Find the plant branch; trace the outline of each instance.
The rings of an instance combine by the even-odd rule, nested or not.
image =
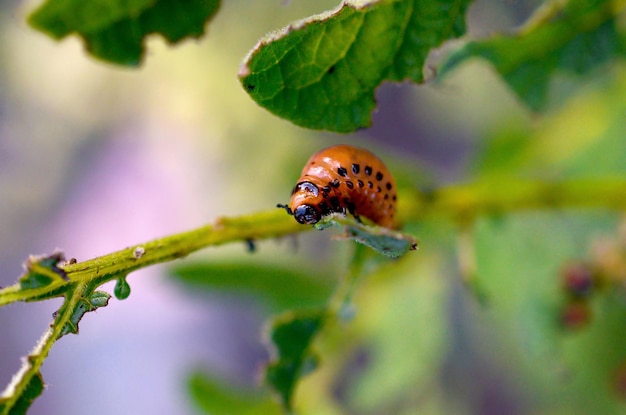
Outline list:
[[[602,208],[626,211],[626,179],[615,179],[575,180],[556,182],[532,180],[500,179],[483,180],[472,184],[448,186],[432,191],[416,191],[412,193],[401,193],[398,217],[402,223],[427,220],[437,216],[467,222],[480,215],[501,214],[523,210],[565,208]],[[22,288],[19,283],[0,290],[0,306],[17,301],[32,301],[64,295],[69,286],[78,282],[84,282],[96,286],[110,280],[116,279],[138,269],[184,257],[200,249],[236,241],[245,241],[272,238],[308,230],[312,227],[299,225],[283,211],[278,209],[243,216],[219,218],[215,223],[186,232],[172,235],[130,247],[87,261],[58,265],[67,276],[66,280],[58,278],[46,285],[33,288]]]
[[[425,220],[437,217],[449,218],[466,223],[481,215],[499,215],[507,213],[530,210],[586,208],[601,208],[619,211],[626,211],[626,180],[621,178],[582,179],[563,181],[523,180],[508,178],[491,178],[468,184],[447,186],[431,191],[415,192],[413,196],[401,195],[398,218],[403,222]]]
[[[138,269],[184,257],[193,252],[209,246],[216,246],[230,242],[272,238],[311,229],[299,224],[281,210],[275,210],[236,217],[217,219],[215,223],[189,231],[154,240],[86,261],[59,265],[67,277],[66,280],[59,278],[46,285],[34,288],[24,289],[18,283],[0,290],[0,306],[17,301],[30,301],[63,295],[69,286],[77,282],[102,283],[118,278]]]
[[[0,397],[0,415],[10,414],[15,408],[25,404],[20,402],[23,397],[28,395],[25,390],[31,388],[39,391],[30,393],[30,399],[33,399],[40,394],[43,387],[43,381],[40,374],[40,369],[57,339],[63,335],[63,331],[66,326],[71,320],[76,304],[81,300],[81,294],[87,287],[88,283],[74,283],[68,292],[64,303],[58,313],[56,313],[54,324],[51,324],[41,337],[32,351],[24,361],[22,366],[19,371],[15,374],[10,383]]]

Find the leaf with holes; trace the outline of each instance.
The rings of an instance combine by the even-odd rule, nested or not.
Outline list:
[[[8,394],[0,397],[0,414],[21,415],[25,415],[34,400],[42,394],[45,385],[42,377],[40,373],[33,376],[23,390],[18,394],[10,390]]]
[[[78,334],[79,329],[78,325],[80,321],[86,313],[108,305],[108,302],[111,296],[107,293],[102,291],[95,291],[87,297],[81,297],[75,304],[69,320],[65,324],[59,334],[59,338],[69,333]],[[67,301],[62,307],[66,307]]]
[[[434,0],[428,1],[380,0],[378,1],[344,2],[338,9],[297,22],[261,40],[251,51],[242,65],[239,76],[244,88],[257,103],[277,115],[303,127],[341,132],[350,132],[370,125],[372,112],[376,105],[374,97],[375,89],[385,80],[397,81],[408,79],[418,82],[423,82],[423,65],[430,50],[448,39],[460,36],[465,32],[464,14],[471,0]]]
[[[321,230],[333,226],[340,228],[344,233],[338,237],[343,238],[351,239],[372,249],[382,255],[393,258],[397,258],[404,255],[410,251],[418,249],[418,242],[413,236],[387,228],[374,225],[369,225],[357,222],[353,217],[334,214],[323,219],[314,226]]]
[[[34,289],[46,286],[55,281],[63,280],[67,281],[67,275],[58,265],[65,260],[63,252],[54,252],[53,254],[40,256],[30,256],[23,266],[26,268],[26,273],[19,278],[20,289]]]

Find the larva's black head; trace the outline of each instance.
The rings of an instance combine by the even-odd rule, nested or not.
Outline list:
[[[318,222],[321,218],[321,214],[315,207],[311,205],[304,204],[299,206],[295,209],[293,213],[295,218],[299,223],[304,224],[314,224]]]
[[[322,203],[325,196],[324,192],[320,192],[320,187],[311,181],[305,180],[299,182],[294,188],[289,206],[297,222],[304,224],[315,224],[321,219],[323,212],[319,207],[320,203]]]

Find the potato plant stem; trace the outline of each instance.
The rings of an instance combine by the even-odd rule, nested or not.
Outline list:
[[[508,179],[486,180],[470,184],[443,187],[429,192],[418,191],[401,193],[398,216],[400,222],[424,221],[437,217],[443,217],[466,223],[481,215],[495,215],[527,210],[586,208],[600,208],[626,212],[626,179],[603,179],[552,182],[529,180],[512,180]],[[75,283],[101,283],[118,278],[138,269],[154,264],[167,262],[182,257],[203,248],[238,241],[258,240],[278,237],[312,229],[298,224],[282,210],[275,209],[248,215],[219,218],[215,223],[192,230],[139,244],[99,257],[81,262],[65,264],[61,267],[67,275],[67,280],[60,279],[42,287],[22,289],[18,283],[0,290],[0,306],[17,301],[30,301],[63,295],[65,286]]]

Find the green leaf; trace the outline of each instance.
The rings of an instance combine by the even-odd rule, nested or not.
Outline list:
[[[43,379],[40,373],[38,373],[32,377],[27,385],[15,402],[10,402],[10,399],[6,397],[0,397],[0,415],[22,415],[26,414],[33,401],[43,393],[44,385]]]
[[[426,255],[407,257],[393,263],[369,276],[355,297],[354,304],[356,315],[348,330],[354,330],[359,334],[341,335],[342,343],[354,345],[352,350],[347,350],[348,357],[342,362],[348,366],[341,371],[342,385],[348,406],[353,414],[380,414],[397,413],[398,402],[402,402],[419,391],[433,390],[433,384],[438,381],[438,374],[452,353],[456,339],[454,335],[455,331],[450,329],[450,320],[454,314],[450,309],[450,297],[451,281],[441,276],[443,262]],[[348,363],[356,354],[361,354],[358,365]],[[409,413],[429,413],[420,406]],[[324,334],[325,339],[332,336]]]
[[[344,234],[342,236],[374,249],[377,252],[388,257],[395,258],[402,256],[412,250],[417,250],[418,244],[415,238],[410,235],[406,234],[383,227],[366,225],[358,222],[352,217],[335,214],[327,217],[315,225],[318,229],[324,229],[330,226],[336,226],[343,230]]]
[[[46,33],[57,40],[76,32],[83,40],[89,53],[96,58],[122,65],[135,66],[141,63],[145,51],[144,43],[147,36],[154,33],[159,34],[172,44],[188,37],[197,38],[204,34],[204,26],[216,13],[220,4],[220,0],[190,0],[182,2],[175,0],[93,0],[89,1],[75,0],[49,0],[30,15],[29,22],[33,27]]]
[[[471,0],[437,0],[427,1],[381,0],[377,1],[345,2],[337,9],[297,22],[261,40],[252,50],[244,61],[239,75],[244,88],[257,103],[273,113],[303,127],[341,132],[350,132],[371,125],[371,114],[375,107],[374,91],[382,81],[411,79],[416,82],[423,82],[423,67],[428,51],[448,39],[460,36],[465,32],[464,13]]]
[[[566,333],[560,324],[560,313],[564,306],[566,297],[559,272],[566,263],[574,258],[583,258],[599,235],[613,235],[619,222],[619,215],[599,213],[574,213],[566,214],[562,213],[533,213],[480,221],[476,225],[476,243],[477,275],[489,297],[489,314],[501,329],[483,346],[492,348],[492,353],[501,353],[506,350],[504,358],[518,380],[532,386],[531,392],[538,394],[544,402],[561,402],[558,413],[590,413],[617,414],[624,405],[619,403],[611,390],[611,379],[620,362],[626,360],[626,335],[624,323],[626,316],[622,293],[617,290],[593,296],[592,303],[593,310],[590,326],[573,333]]]
[[[32,256],[25,262],[26,273],[19,278],[20,289],[33,289],[43,287],[57,280],[67,280],[67,277],[64,271],[57,266],[61,262],[65,260],[63,253],[60,252],[56,252],[47,256]]]
[[[97,308],[103,307],[108,305],[108,301],[110,300],[111,296],[107,292],[99,291],[95,291],[90,295],[88,299],[89,303],[93,308],[94,310]]]
[[[73,304],[73,310],[69,319],[60,331],[57,339],[69,333],[78,334],[79,330],[78,324],[85,314],[107,305],[111,295],[102,291],[95,291],[87,297],[82,297],[75,302],[65,302],[62,307],[66,307],[70,304]]]
[[[275,347],[275,356],[266,369],[265,378],[266,383],[279,394],[282,403],[287,410],[291,412],[293,396],[296,385],[300,378],[307,375],[317,367],[317,357],[311,350],[311,344],[324,325],[326,318],[326,311],[319,311],[300,312],[296,313],[292,312],[287,313],[275,320],[270,329],[270,336],[272,343]]]
[[[626,79],[622,68],[607,72],[603,78],[589,84],[564,106],[534,125],[532,130],[527,126],[507,126],[499,130],[485,141],[485,148],[476,164],[478,172],[482,175],[496,177],[513,177],[521,175],[525,177],[592,178],[606,179],[626,176],[626,141],[623,134],[626,129],[626,99]]]
[[[288,268],[271,264],[249,263],[198,263],[196,264],[185,264],[174,268],[172,274],[176,279],[188,285],[194,289],[203,288],[211,291],[220,290],[226,290],[254,294],[279,310],[283,310],[323,305],[331,294],[333,287],[326,283],[316,274],[309,274],[302,269]]]
[[[551,83],[559,73],[581,77],[614,58],[626,56],[626,36],[618,31],[617,20],[626,7],[624,0],[572,0],[568,2],[550,2],[547,9],[540,9],[530,22],[518,33],[511,36],[500,36],[485,40],[470,42],[449,56],[438,71],[441,79],[462,63],[472,58],[479,57],[485,59],[491,63],[523,102],[533,110],[540,111],[547,107]]]
[[[601,231],[610,232],[616,225],[616,215],[587,214],[541,213],[537,212],[490,219],[480,219],[476,225],[476,248],[477,276],[489,298],[489,305],[499,317],[510,321],[510,328],[517,336],[515,340],[534,352],[545,352],[553,349],[557,333],[558,305],[561,300],[561,289],[558,278],[559,269],[568,259],[580,257],[586,250],[591,240],[591,235]]]
[[[198,407],[205,413],[213,415],[230,415],[234,414],[243,415],[254,415],[258,414],[271,415],[280,415],[282,412],[279,405],[268,395],[253,391],[248,391],[244,390],[240,387],[235,388],[213,378],[209,374],[199,371],[195,371],[190,377],[188,381],[188,386],[190,393]]]

